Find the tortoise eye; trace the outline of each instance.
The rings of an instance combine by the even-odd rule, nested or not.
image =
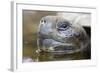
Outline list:
[[[68,25],[64,23],[60,25],[60,28],[66,28]]]
[[[69,28],[70,24],[69,22],[61,22],[59,23],[58,24],[58,30],[64,31],[65,30],[68,28]]]

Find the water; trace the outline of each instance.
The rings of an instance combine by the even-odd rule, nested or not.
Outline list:
[[[42,52],[38,53],[36,52],[37,48],[38,47],[34,48],[33,49],[33,45],[28,44],[24,44],[23,51],[23,62],[40,62],[53,61],[61,61],[74,60],[80,60],[87,59],[87,54],[84,54],[81,52],[76,53],[72,54],[66,54],[56,53]]]

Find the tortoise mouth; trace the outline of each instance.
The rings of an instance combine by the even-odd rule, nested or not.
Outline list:
[[[72,46],[71,44],[70,46],[66,45],[58,45],[54,47],[53,46],[48,48],[48,49],[52,48],[52,50],[47,51],[46,49],[46,53],[47,52],[58,54],[70,54],[75,53],[80,51],[80,48],[74,45]]]
[[[73,50],[75,48],[71,46],[56,46],[55,48],[54,46],[54,51],[62,51]]]
[[[80,45],[79,45],[75,43],[69,42],[71,43],[64,43],[60,42],[50,39],[45,39],[43,42],[43,46],[41,50],[45,51],[43,52],[56,53],[68,54],[73,53],[79,51],[80,51]]]

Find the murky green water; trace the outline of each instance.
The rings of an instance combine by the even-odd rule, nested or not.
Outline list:
[[[49,53],[46,52],[36,53],[37,47],[35,48],[33,48],[33,45],[27,44],[25,45],[24,43],[23,56],[23,62],[36,62],[49,61],[63,61],[67,60],[65,61],[70,60],[78,60],[87,59],[86,55],[87,56],[88,55],[81,53],[83,52],[80,52],[72,54],[63,54]]]

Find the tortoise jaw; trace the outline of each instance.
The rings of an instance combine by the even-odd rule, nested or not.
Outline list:
[[[79,48],[74,45],[73,46],[71,45],[72,46],[64,45],[58,45],[54,47],[53,46],[46,48],[49,50],[43,50],[46,52],[58,54],[71,54],[77,52],[81,51],[80,50]]]

